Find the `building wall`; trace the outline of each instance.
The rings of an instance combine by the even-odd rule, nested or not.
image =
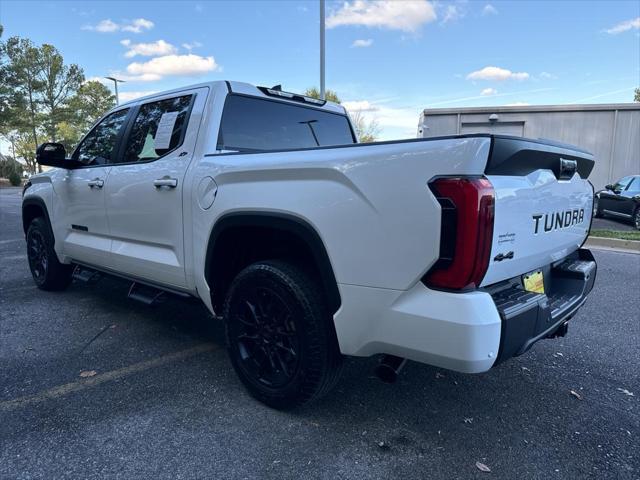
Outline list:
[[[590,179],[597,190],[623,176],[631,174],[640,174],[640,105],[625,106],[625,108],[608,108],[601,106],[585,106],[581,109],[571,106],[531,107],[529,111],[510,107],[503,107],[476,109],[426,110],[421,116],[418,135],[424,137],[481,132],[522,136],[533,138],[549,139],[575,145],[589,151],[594,155],[596,162]],[[497,115],[499,120],[493,122],[488,119],[493,114]]]

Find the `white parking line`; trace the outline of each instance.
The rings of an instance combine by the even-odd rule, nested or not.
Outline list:
[[[13,409],[31,405],[58,398],[110,381],[119,379],[133,374],[180,360],[205,352],[216,350],[220,346],[210,343],[198,345],[194,347],[131,365],[118,369],[99,374],[93,377],[57,386],[41,392],[34,395],[21,397],[3,402],[0,402],[0,411],[8,411]]]

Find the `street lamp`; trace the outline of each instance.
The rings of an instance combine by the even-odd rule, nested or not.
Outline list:
[[[120,83],[125,83],[125,81],[123,80],[117,79],[114,77],[103,77],[114,82],[115,87],[116,105],[119,105],[118,85],[118,81]]]
[[[325,0],[320,0],[320,67],[320,99],[325,100]]]

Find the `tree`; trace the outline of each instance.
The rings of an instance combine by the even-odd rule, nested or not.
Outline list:
[[[84,75],[82,70],[77,64],[64,65],[63,57],[53,45],[45,44],[39,48],[38,57],[39,80],[42,88],[42,100],[44,124],[48,139],[55,142],[57,138],[57,124],[67,119],[69,112],[65,111],[64,105],[69,99],[81,86],[84,81]]]
[[[23,172],[23,165],[18,162],[13,158],[9,156],[5,156],[0,154],[0,177],[9,179],[13,186],[19,185]]]
[[[107,111],[115,105],[115,97],[108,88],[98,81],[89,81],[82,84],[75,95],[68,99],[64,107],[66,115],[64,120],[57,124],[58,141],[64,145],[67,151],[71,151],[77,144],[83,134],[87,132],[92,125]]]
[[[380,127],[378,122],[375,118],[367,122],[361,110],[357,110],[349,113],[358,138],[360,143],[368,143],[375,142],[380,133]]]
[[[11,36],[4,47],[9,62],[6,77],[7,84],[11,90],[9,97],[10,108],[12,112],[19,112],[9,116],[14,123],[12,127],[22,132],[29,131],[32,148],[37,150],[38,142],[39,111],[41,103],[40,97],[43,87],[39,77],[39,51],[30,40]],[[22,115],[18,113],[24,111]]]
[[[16,158],[20,158],[24,161],[26,166],[25,170],[32,174],[35,173],[38,166],[35,157],[35,149],[33,149],[31,134],[25,133],[19,133],[15,140],[15,150]]]
[[[639,88],[635,88],[634,93],[634,102],[640,102],[640,86]]]
[[[325,90],[325,100],[340,104],[341,101],[336,92],[332,90]],[[311,87],[305,91],[304,95],[313,98],[320,99],[320,93],[319,89],[315,87]]]
[[[43,140],[57,141],[61,140],[69,150],[75,145],[83,132],[87,130],[92,123],[115,103],[113,95],[107,88],[98,82],[84,82],[84,73],[77,64],[65,65],[62,55],[53,45],[45,44],[37,47],[28,39],[15,36],[0,42],[0,135],[14,139],[16,157],[22,159],[30,172],[34,172],[36,167],[34,159],[36,149]],[[3,31],[0,25],[0,36]]]

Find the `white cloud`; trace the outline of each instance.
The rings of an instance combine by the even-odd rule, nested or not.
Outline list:
[[[129,91],[119,92],[119,98],[120,102],[127,102],[138,98],[157,93],[157,91],[153,90],[147,91]]]
[[[548,72],[543,71],[543,72],[540,73],[539,76],[541,79],[557,79],[557,76]]]
[[[614,35],[618,34],[634,29],[640,29],[640,17],[636,17],[636,18],[628,20],[621,22],[610,28],[605,30],[606,33]]]
[[[366,100],[361,100],[359,101],[348,101],[342,102],[342,106],[349,111],[358,112],[371,112],[379,110],[379,107],[372,104]]]
[[[140,33],[144,30],[149,30],[154,27],[154,23],[152,21],[142,18],[134,19],[131,23],[122,25],[121,28],[124,31],[136,33]]]
[[[492,15],[496,15],[498,14],[498,10],[492,5],[490,4],[486,4],[482,10],[482,15],[485,16]]]
[[[450,5],[452,4],[446,6],[446,8],[444,11],[444,17],[440,24],[444,24],[458,20],[466,15],[466,13],[460,6],[456,5]]]
[[[357,39],[352,43],[351,48],[363,48],[370,47],[373,43],[373,39]]]
[[[388,105],[386,100],[375,102],[367,100],[352,100],[342,102],[342,106],[344,106],[351,115],[356,115],[361,114],[365,121],[369,122],[374,121],[380,128],[379,140],[387,140],[403,138],[413,138],[416,134],[416,130],[421,109],[420,106],[407,108]]]
[[[158,80],[165,76],[184,76],[199,75],[220,69],[213,56],[204,57],[193,54],[185,55],[169,55],[157,57],[145,62],[135,62],[128,65],[126,71],[130,75],[129,80],[136,81],[153,81]]]
[[[109,19],[104,19],[106,20],[102,20],[95,25],[85,25],[81,27],[84,30],[88,30],[95,31],[103,33],[108,33],[117,31],[120,28],[118,24]]]
[[[499,92],[496,89],[492,88],[486,88],[482,90],[480,94],[482,96],[488,96],[495,95]]]
[[[340,9],[331,13],[326,21],[327,29],[345,25],[358,25],[399,30],[407,32],[415,32],[424,24],[434,21],[437,17],[433,5],[425,0],[409,0],[405,1],[383,0],[371,1],[355,0],[350,2],[346,1]]]
[[[530,75],[525,72],[513,72],[507,69],[493,66],[487,66],[480,70],[475,71],[467,75],[466,79],[473,80],[484,80],[503,81],[511,79],[518,80],[524,80],[528,79]]]
[[[120,42],[123,46],[128,47],[128,51],[125,53],[125,57],[130,58],[134,57],[138,55],[145,56],[158,56],[175,54],[177,52],[177,48],[171,44],[163,40],[159,40],[155,42],[147,43],[132,43],[129,39],[125,39]]]
[[[197,41],[193,41],[195,42],[187,43],[183,43],[182,46],[184,48],[189,51],[190,51],[195,48],[198,48],[203,46],[202,43],[201,43]]]
[[[81,27],[84,30],[95,31],[101,33],[112,33],[118,31],[125,31],[135,33],[140,33],[144,30],[150,30],[155,24],[151,21],[143,18],[139,18],[132,21],[117,23],[109,19],[102,20],[94,25],[85,25]]]

